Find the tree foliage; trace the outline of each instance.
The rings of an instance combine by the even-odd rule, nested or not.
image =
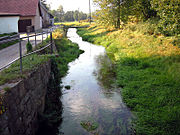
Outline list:
[[[100,9],[96,11],[96,13],[95,17],[97,22],[106,26],[113,26],[117,28],[121,28],[119,27],[124,24],[128,21],[129,16],[134,16],[139,20],[145,21],[149,19],[151,19],[155,17],[159,19],[158,29],[166,35],[171,35],[180,34],[180,0],[94,0],[94,2],[99,8]]]
[[[62,5],[60,5],[57,10],[53,10],[52,9],[51,14],[53,14],[55,18],[54,17],[55,21],[56,22],[60,22],[69,21],[73,21],[86,20],[87,18],[87,14],[79,11],[80,10],[73,11],[69,11],[65,12]]]
[[[162,32],[167,35],[169,35],[180,34],[180,0],[152,0],[151,3],[152,8],[156,10],[160,18],[160,20],[159,27],[160,27]]]

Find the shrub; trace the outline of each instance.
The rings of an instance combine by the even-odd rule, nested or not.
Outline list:
[[[29,41],[26,45],[27,53],[32,52],[32,45]]]

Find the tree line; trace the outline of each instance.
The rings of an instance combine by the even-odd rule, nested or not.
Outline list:
[[[166,35],[175,35],[180,34],[180,0],[94,0],[94,2],[100,9],[96,11],[96,13],[95,17],[98,23],[99,23],[106,26],[113,26],[117,28],[121,27],[128,22],[130,18],[134,17],[139,20],[142,21],[153,20],[151,19],[157,20],[157,26],[159,31]]]
[[[63,9],[63,5],[62,7],[61,4],[57,10],[51,10],[51,14],[54,16],[55,22],[67,22],[65,21],[69,22],[74,21],[86,20],[88,18],[88,14],[84,13],[81,11],[77,10],[73,11],[69,11],[65,12]]]

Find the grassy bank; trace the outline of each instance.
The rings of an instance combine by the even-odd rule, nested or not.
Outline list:
[[[84,52],[81,50],[79,50],[79,48],[77,44],[73,43],[69,40],[66,38],[61,38],[63,39],[55,40],[55,45],[56,43],[57,50],[59,54],[59,56],[60,57],[56,58],[57,64],[58,62],[58,67],[60,70],[60,77],[62,77],[67,73],[68,67],[68,63],[74,60],[78,57],[79,57],[80,54]]]
[[[0,44],[0,50],[12,45],[17,43],[18,41],[19,40],[15,40],[7,43]],[[12,36],[18,34],[14,32],[15,33],[8,33],[0,34],[0,38],[3,37],[8,36]]]
[[[112,29],[107,30],[100,26],[92,25],[88,28],[79,29],[78,32],[83,38],[85,40],[91,42],[95,44],[102,45],[106,48],[108,54],[116,66],[115,70],[116,74],[116,82],[119,87],[122,87],[122,94],[124,101],[132,110],[137,117],[135,121],[135,127],[137,134],[155,135],[159,134],[164,135],[171,135],[180,134],[180,82],[180,48],[178,48],[179,44],[177,41],[179,41],[179,37],[166,37],[160,34],[155,32],[155,29],[153,29],[153,24],[148,22],[144,23],[134,24],[129,24],[123,29],[117,31]]]
[[[15,82],[19,79],[23,77],[25,77],[26,73],[31,71],[33,70],[41,64],[42,64],[47,61],[49,60],[49,56],[47,55],[35,55],[37,54],[33,55],[23,58],[23,74],[20,73],[20,62],[18,61],[13,64],[8,68],[4,70],[1,72],[0,73],[0,85],[2,85],[8,82]]]
[[[15,40],[7,43],[0,44],[0,50],[1,50],[5,48],[15,44],[19,42],[19,40]]]
[[[11,33],[6,33],[0,34],[0,37],[8,36],[12,36],[18,34],[15,32]]]

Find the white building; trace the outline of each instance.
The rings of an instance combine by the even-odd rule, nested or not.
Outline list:
[[[0,13],[0,34],[7,33],[17,32],[18,34],[18,24],[17,26],[20,16],[19,14],[11,13]]]

